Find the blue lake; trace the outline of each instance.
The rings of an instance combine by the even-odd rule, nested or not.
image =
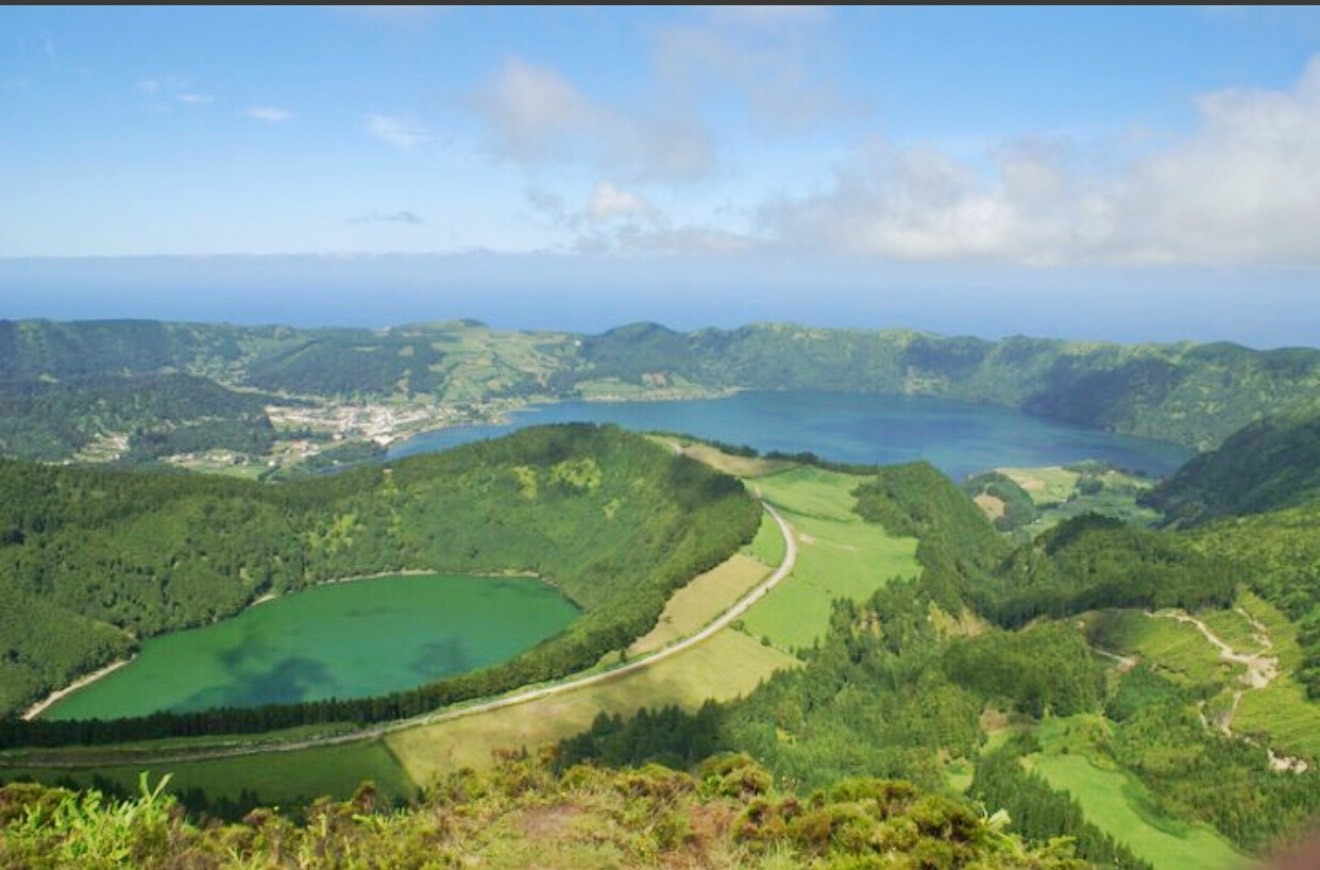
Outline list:
[[[631,430],[680,432],[737,445],[749,445],[760,451],[811,452],[827,460],[865,464],[897,464],[924,458],[955,480],[996,467],[1036,467],[1096,459],[1155,475],[1168,475],[1194,454],[1188,447],[1041,418],[1010,409],[929,398],[804,391],[752,392],[708,400],[621,402],[568,402],[530,407],[514,414],[508,424],[450,428],[421,434],[391,446],[389,458],[441,450],[475,440],[496,437],[525,426],[561,422],[614,423]]]

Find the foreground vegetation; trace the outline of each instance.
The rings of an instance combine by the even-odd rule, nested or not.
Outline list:
[[[303,811],[302,825],[272,811],[255,811],[237,824],[199,826],[182,815],[173,799],[144,777],[139,798],[122,802],[105,800],[99,792],[74,793],[26,784],[0,788],[0,865],[8,867],[402,867],[463,866],[569,868],[678,866],[748,868],[893,866],[917,867],[1080,868],[1063,842],[1036,849],[1003,830],[1003,817],[987,817],[966,806],[900,782],[856,777],[801,795],[775,789],[768,773],[744,755],[712,757],[693,775],[654,766],[616,771],[577,765],[555,775],[541,758],[511,755],[489,772],[461,771],[436,782],[416,807],[396,811],[381,803],[373,787],[365,786],[348,802],[317,801]]]

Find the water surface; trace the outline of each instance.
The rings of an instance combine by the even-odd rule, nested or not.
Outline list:
[[[681,432],[738,445],[749,445],[760,451],[809,452],[833,461],[885,465],[925,459],[958,482],[968,475],[998,467],[1038,467],[1098,458],[1125,468],[1161,476],[1169,474],[1194,454],[1183,446],[1033,416],[1011,409],[931,398],[809,391],[749,391],[724,398],[703,400],[615,402],[566,402],[532,407],[514,414],[510,424],[458,427],[424,433],[390,447],[390,458],[446,449],[470,441],[499,436],[524,426],[573,421],[612,423],[637,431],[659,430]]]
[[[179,711],[380,695],[507,660],[564,628],[579,614],[575,606],[537,579],[432,575],[395,576],[324,585],[251,607],[234,617],[204,627],[148,639],[136,660],[54,705],[42,718],[76,719],[136,716],[163,710]]]

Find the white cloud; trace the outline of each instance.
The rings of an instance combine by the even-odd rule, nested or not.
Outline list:
[[[692,181],[709,176],[715,166],[714,150],[707,130],[690,118],[626,112],[591,100],[554,69],[533,65],[515,58],[508,61],[500,73],[471,95],[469,103],[489,125],[494,135],[496,149],[503,158],[516,162],[539,163],[554,161],[583,162],[635,180],[675,182]]]
[[[1316,57],[1291,91],[1235,90],[1207,94],[1198,101],[1199,122],[1193,133],[1170,141],[1112,171],[1089,166],[1068,143],[1025,140],[1009,143],[987,156],[997,170],[991,176],[930,147],[897,148],[871,142],[836,170],[829,186],[811,195],[772,199],[759,210],[759,226],[774,245],[867,253],[897,258],[940,259],[979,257],[1025,263],[1200,263],[1261,262],[1320,265],[1320,109],[1320,57]]]
[[[250,118],[270,123],[280,123],[293,117],[293,112],[275,107],[257,105],[246,108],[243,114]]]
[[[643,226],[628,224],[610,232],[601,231],[584,234],[576,239],[572,248],[576,253],[591,254],[624,253],[631,254],[658,254],[685,256],[735,254],[750,250],[754,245],[752,241],[743,236],[724,230],[706,227]]]
[[[767,129],[778,133],[799,131],[821,121],[859,113],[862,109],[843,100],[816,71],[817,59],[833,56],[829,31],[801,25],[825,23],[829,18],[829,12],[812,7],[719,7],[699,24],[663,28],[657,32],[654,59],[660,84],[673,100],[692,107],[714,99],[729,98],[746,104],[753,116]]]
[[[1314,231],[1320,224],[1320,56],[1313,58],[1294,88],[1288,91],[1230,90],[1206,95],[1197,101],[1202,123],[1196,134],[1169,150],[1142,161],[1114,194],[1115,206],[1125,220],[1116,232],[1117,242],[1145,260],[1168,261],[1270,260],[1320,262],[1320,236]]]
[[[138,79],[135,86],[137,90],[151,98],[157,108],[168,110],[169,104],[176,103],[192,106],[203,106],[215,102],[215,97],[195,91],[188,80],[173,76],[159,76]]]
[[[600,182],[591,192],[581,209],[569,209],[560,195],[537,188],[527,190],[527,201],[534,211],[548,218],[556,225],[571,230],[575,235],[568,244],[567,249],[583,254],[632,253],[659,253],[681,255],[722,254],[750,250],[754,244],[749,238],[723,229],[703,226],[675,226],[668,216],[643,197],[611,182]]]
[[[668,219],[642,196],[606,180],[595,186],[581,209],[570,209],[561,195],[539,188],[531,188],[526,191],[527,201],[534,211],[550,219],[554,224],[576,230],[627,221],[633,223],[666,224]]]
[[[576,134],[592,135],[608,122],[603,111],[595,107],[570,83],[552,69],[530,65],[517,59],[510,59],[500,74],[486,85],[475,97],[475,105],[495,129],[501,150],[512,159],[543,159],[557,155]]]
[[[189,90],[190,84],[187,80],[171,75],[140,78],[136,84],[136,88],[143,93],[153,95],[163,92],[171,93],[177,95],[182,92]]]
[[[407,150],[432,140],[433,136],[413,119],[404,117],[369,114],[366,118],[365,132],[372,137],[380,139],[396,147]]]
[[[629,217],[647,217],[656,214],[654,207],[642,197],[608,182],[601,182],[594,190],[586,210],[587,215],[594,221],[604,221]]]

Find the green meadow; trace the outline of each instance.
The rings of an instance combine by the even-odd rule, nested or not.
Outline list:
[[[1053,788],[1068,791],[1081,805],[1088,820],[1158,868],[1212,870],[1240,870],[1247,866],[1247,858],[1211,828],[1173,819],[1157,810],[1155,800],[1135,776],[1117,768],[1097,749],[1096,742],[1106,740],[1108,726],[1098,717],[1090,715],[1045,718],[1035,732],[1043,751],[1028,756],[1022,762],[1045,777]]]
[[[795,531],[798,543],[798,560],[794,572],[745,615],[741,625],[754,638],[764,638],[783,650],[807,649],[826,633],[833,600],[847,597],[861,602],[894,577],[914,577],[920,570],[915,558],[916,540],[888,535],[880,525],[865,522],[851,509],[856,500],[851,494],[862,478],[812,467],[801,467],[749,481],[749,486],[782,512]]]
[[[48,783],[72,781],[81,785],[90,784],[94,774],[135,795],[140,774],[145,770],[153,783],[167,773],[171,775],[167,790],[177,793],[200,788],[212,802],[221,799],[237,800],[243,792],[257,795],[264,804],[292,807],[322,796],[342,800],[351,797],[363,781],[374,783],[380,795],[390,802],[415,798],[419,789],[382,740],[333,746],[196,761],[162,761],[112,764],[95,768],[0,768],[0,777],[7,780],[26,779]]]
[[[1178,821],[1154,813],[1152,801],[1139,781],[1129,773],[1096,767],[1087,757],[1078,754],[1030,756],[1028,765],[1042,774],[1054,788],[1068,791],[1079,801],[1088,820],[1158,868],[1212,870],[1238,870],[1247,866],[1247,858],[1232,848],[1228,842],[1209,828]]]

